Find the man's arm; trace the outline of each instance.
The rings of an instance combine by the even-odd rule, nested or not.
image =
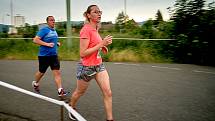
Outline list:
[[[54,45],[54,43],[47,43],[41,40],[42,39],[38,36],[36,36],[33,38],[33,42],[36,44],[44,46],[53,47]]]

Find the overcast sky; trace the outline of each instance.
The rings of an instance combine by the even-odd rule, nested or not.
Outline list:
[[[36,24],[45,22],[45,18],[49,15],[51,15],[55,16],[56,21],[66,21],[66,0],[12,0],[13,1],[13,5],[14,15],[20,15],[25,17],[26,24],[27,23],[32,24]],[[169,14],[167,9],[168,7],[172,7],[174,4],[175,0],[126,0],[127,1],[126,12],[130,19],[133,19],[138,22],[144,21],[149,19],[150,18],[154,19],[158,9],[160,10],[163,16],[164,20],[169,20]],[[87,8],[89,5],[93,4],[97,4],[103,13],[102,17],[102,21],[110,21],[115,22],[116,17],[117,17],[120,12],[124,11],[124,2],[125,0],[71,0],[71,20],[74,21],[82,21],[84,20],[83,13]],[[9,24],[11,24],[11,20],[9,14],[10,16],[10,2],[11,0],[0,0],[0,23]],[[213,0],[206,0],[208,4],[208,2],[215,1]]]

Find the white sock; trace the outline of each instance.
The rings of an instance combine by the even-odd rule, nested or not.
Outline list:
[[[64,89],[62,88],[58,88],[58,92],[60,93],[61,89]]]

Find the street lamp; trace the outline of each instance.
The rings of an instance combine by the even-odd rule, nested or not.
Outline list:
[[[70,48],[72,44],[72,40],[71,42],[72,39],[71,37],[72,35],[71,31],[72,33],[71,28],[71,21],[70,8],[70,0],[66,0],[66,4],[67,18],[67,30],[66,28],[67,32],[67,44],[68,48]]]
[[[124,0],[124,9],[125,15],[127,15],[126,10],[126,0]]]

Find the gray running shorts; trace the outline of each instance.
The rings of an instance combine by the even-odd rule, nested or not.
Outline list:
[[[99,65],[93,66],[85,66],[81,64],[83,63],[79,62],[77,66],[77,71],[76,76],[78,80],[83,80],[87,82],[88,82],[92,79],[95,78],[96,73],[106,70],[105,65],[103,63]]]

